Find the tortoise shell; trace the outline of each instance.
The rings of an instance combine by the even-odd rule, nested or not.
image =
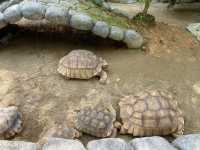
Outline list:
[[[124,133],[133,134],[133,136],[142,136],[165,135],[174,134],[178,135],[183,134],[184,122],[184,121],[181,110],[178,107],[177,101],[174,100],[172,95],[170,93],[162,91],[152,90],[153,91],[148,91],[142,92],[136,95],[124,96],[126,97],[122,98],[119,104],[120,108],[120,115],[123,124],[121,132]]]
[[[0,108],[0,135],[5,138],[7,139],[10,138],[14,137],[14,136],[22,131],[22,119],[21,115],[18,111],[17,107],[13,106],[9,106],[11,107]]]
[[[73,50],[67,55],[62,58],[61,59],[59,63],[58,70],[58,72],[67,78],[85,79],[89,79],[93,77],[94,76],[101,76],[102,69],[104,60],[100,57],[98,57],[93,53],[89,51],[85,50]]]
[[[98,137],[110,137],[113,132],[114,127],[114,123],[116,119],[116,113],[111,110],[110,110],[105,107],[99,105],[92,108],[93,107],[85,107],[80,110],[77,115],[77,119],[75,125],[78,130],[85,133]]]

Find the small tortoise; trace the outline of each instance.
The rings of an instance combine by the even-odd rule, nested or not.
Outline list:
[[[14,137],[14,136],[22,131],[22,119],[21,115],[18,111],[18,108],[14,106],[9,106],[11,107],[4,107],[0,108],[0,133],[1,137],[3,137],[7,139]]]
[[[120,108],[120,117],[122,121],[123,124],[121,128],[121,133],[124,134],[129,133],[127,134],[132,134],[134,136],[146,136],[163,135],[167,135],[171,134],[175,136],[181,135],[183,134],[184,126],[184,119],[181,111],[178,107],[177,101],[175,101],[171,93],[170,93],[166,91],[150,90],[148,91],[141,92],[134,96],[133,95],[127,96],[126,96],[120,100],[119,104]]]
[[[60,60],[59,65],[57,71],[62,75],[66,77],[66,79],[74,78],[75,79],[89,79],[95,76],[99,76],[100,77],[100,81],[101,83],[105,83],[107,79],[107,73],[103,70],[106,69],[108,67],[108,63],[103,59],[100,57],[98,57],[93,53],[89,51],[85,50],[74,50],[69,53],[69,54],[65,56]]]
[[[55,125],[48,129],[43,129],[45,130],[41,133],[39,143],[42,144],[46,143],[48,140],[49,139],[54,137],[57,138],[73,139],[80,137],[82,135],[76,130],[77,129],[71,128],[65,125],[55,124]]]
[[[101,104],[97,104],[95,107],[87,106],[83,108],[79,111],[77,115],[77,119],[75,123],[75,127],[80,131],[84,133],[86,133],[92,135],[96,137],[102,137],[100,138],[109,137],[115,137],[117,132],[117,128],[114,126],[118,124],[116,123],[115,125],[116,117],[116,113],[113,107],[109,105],[110,106],[105,106]]]

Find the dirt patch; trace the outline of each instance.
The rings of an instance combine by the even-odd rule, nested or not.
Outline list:
[[[188,32],[183,28],[182,27],[172,26],[162,23],[158,23],[154,26],[150,27],[144,27],[138,26],[139,30],[145,38],[146,42],[146,46],[147,50],[150,54],[155,54],[153,55],[159,56],[159,53],[165,52],[168,53],[176,53],[180,52],[184,49],[191,50],[198,48],[200,45],[198,41]]]

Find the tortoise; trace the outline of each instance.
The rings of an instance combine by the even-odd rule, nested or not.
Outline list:
[[[106,69],[108,67],[108,63],[103,58],[99,57],[98,57],[92,52],[91,51],[78,49],[79,50],[74,50],[69,53],[60,60],[59,63],[57,71],[67,79],[72,79],[70,78],[77,79],[89,79],[95,76],[99,76],[100,78],[100,83],[106,83],[107,77],[107,73],[103,70]]]
[[[56,138],[74,139],[79,137],[81,136],[80,131],[79,133],[76,129],[66,126],[67,125],[56,124],[51,127],[52,128],[44,129],[45,130],[41,133],[39,143],[42,144],[47,142],[49,138],[55,137]]]
[[[93,107],[91,106],[86,106],[79,110],[78,115],[77,113],[77,118],[75,122],[75,128],[81,132],[86,133],[93,136],[102,138],[107,137],[115,137],[117,133],[118,123],[117,121],[116,123],[116,113],[114,109],[111,105],[106,106],[100,103]]]
[[[122,121],[121,133],[124,134],[131,134],[134,136],[146,136],[167,135],[171,135],[178,136],[183,134],[184,128],[184,119],[181,111],[176,101],[171,93],[167,91],[163,90],[145,90],[135,95],[131,95],[125,96],[121,99],[119,103],[120,111],[120,117]]]
[[[23,127],[22,124],[22,116],[20,112],[19,112],[17,107],[15,106],[11,106],[7,107],[1,107],[0,110],[0,133],[1,137],[6,138],[4,139],[9,139],[14,137],[17,134],[21,132]]]

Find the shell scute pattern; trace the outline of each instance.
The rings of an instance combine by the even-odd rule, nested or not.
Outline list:
[[[125,134],[126,133],[132,134],[135,136],[147,136],[158,135],[179,134],[183,134],[184,123],[184,119],[182,115],[181,111],[178,107],[177,101],[176,101],[170,96],[168,96],[167,92],[163,92],[156,90],[152,91],[147,91],[143,92],[143,94],[140,93],[135,96],[133,96],[133,95],[122,98],[119,104],[120,108],[120,116],[122,120],[122,124],[123,123],[121,132]]]
[[[78,79],[89,79],[95,76],[99,76],[100,78],[101,83],[105,83],[107,79],[107,74],[103,69],[107,67],[108,65],[106,61],[100,57],[98,57],[92,52],[85,50],[73,50],[65,56],[59,61],[58,72],[62,75],[69,79],[71,78]]]
[[[93,55],[95,54],[89,51],[83,50],[75,50],[71,52],[62,59],[63,65],[68,68],[81,68],[85,69],[86,68],[91,69],[96,68],[99,62],[99,61],[96,55]]]
[[[75,126],[79,131],[98,137],[107,137],[111,135],[114,127],[113,124],[116,119],[116,114],[114,114],[111,112],[110,112],[105,108],[101,106],[97,106],[93,108],[91,107],[85,107],[80,110],[77,115],[77,119],[75,125]]]

